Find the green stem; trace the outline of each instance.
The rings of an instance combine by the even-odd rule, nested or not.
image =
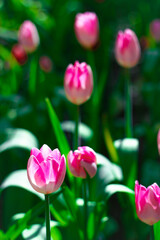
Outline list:
[[[126,120],[126,137],[128,138],[132,138],[133,134],[132,133],[132,108],[131,101],[130,86],[130,80],[129,71],[127,68],[125,74],[126,75],[125,79],[126,91],[126,117],[125,122]]]
[[[51,240],[51,236],[49,235],[51,235],[50,232],[50,217],[49,202],[49,194],[46,194],[45,197],[45,210],[46,224],[46,240]]]
[[[88,200],[87,197],[87,179],[88,178],[84,179],[84,240],[87,240],[88,239],[87,235],[87,231],[88,217],[87,201]]]
[[[79,144],[79,130],[78,132],[79,128],[79,115],[80,117],[79,111],[79,107],[77,104],[76,108],[77,106],[76,113],[75,125],[75,129],[74,144],[74,149],[76,150],[78,148]]]
[[[150,240],[154,240],[154,226],[152,225],[150,229]]]
[[[87,53],[87,62],[90,66],[92,70],[93,74],[94,89],[93,91],[95,91],[93,92],[97,91],[97,76],[95,63],[94,52],[90,50],[88,50]]]

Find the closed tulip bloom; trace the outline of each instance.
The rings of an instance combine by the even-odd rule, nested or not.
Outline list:
[[[160,41],[160,19],[157,19],[153,20],[150,24],[150,31],[153,38],[158,42]]]
[[[28,59],[27,54],[22,45],[18,44],[15,44],[12,48],[11,53],[12,51],[12,54],[15,58],[19,65],[22,65],[26,63],[27,59]]]
[[[140,186],[137,180],[135,183],[135,197],[136,211],[138,216],[141,221],[149,225],[153,225],[154,224],[160,220],[160,190],[159,186],[155,183],[150,186],[147,188],[141,185]]]
[[[79,42],[84,48],[91,49],[96,45],[99,39],[99,23],[98,18],[96,14],[92,12],[87,12],[83,13],[78,13],[75,18],[74,28],[77,39]]]
[[[118,63],[122,66],[126,68],[130,68],[135,66],[138,62],[140,58],[141,53],[140,46],[139,42],[135,33],[131,30],[130,29],[126,29],[124,32],[120,31],[118,33],[115,45],[115,56]]]
[[[35,51],[38,46],[40,41],[37,29],[36,27],[31,21],[27,20],[25,21],[24,21],[20,27],[18,36],[19,40],[19,41],[27,52],[31,53],[31,52]]]
[[[66,163],[64,155],[61,156],[61,152],[57,149],[51,150],[48,146],[44,144],[41,148],[40,150],[34,147],[31,151],[29,161],[28,159],[27,172],[28,178],[31,185],[36,191],[40,193],[47,194],[54,192],[61,186],[64,180],[66,171]]]
[[[64,78],[64,87],[66,95],[68,99],[68,100],[77,105],[79,105],[85,102],[90,98],[93,88],[93,76],[92,72],[91,67],[84,62],[80,63],[77,61],[73,64],[75,65],[69,64],[69,65],[66,70]]]
[[[39,63],[40,67],[44,72],[48,73],[52,71],[53,64],[51,59],[47,56],[42,56],[41,58],[40,56]]]
[[[86,178],[88,173],[89,177],[91,178],[95,176],[97,170],[97,166],[96,155],[94,151],[90,147],[84,146],[82,147],[78,147],[78,150],[72,151],[70,151],[67,158],[68,160],[68,165],[71,172],[75,177]]]

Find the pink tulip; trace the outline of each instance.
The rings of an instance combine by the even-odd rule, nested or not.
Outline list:
[[[27,52],[31,52],[35,51],[38,46],[40,41],[37,29],[36,27],[31,21],[27,20],[28,21],[24,21],[22,25],[20,26],[19,33],[19,41]]]
[[[15,44],[12,48],[11,53],[12,51],[12,55],[15,57],[16,61],[20,64],[18,65],[22,65],[26,63],[27,59],[28,59],[27,54],[22,45],[18,44]]]
[[[153,38],[158,42],[160,41],[160,19],[156,19],[150,23],[150,31]]]
[[[93,76],[92,72],[91,67],[84,62],[80,63],[77,61],[73,64],[75,65],[69,64],[68,66],[65,73],[64,80],[64,87],[66,95],[68,99],[68,100],[77,105],[79,105],[85,102],[90,98],[93,88]]]
[[[96,156],[95,152],[89,147],[85,146],[83,147],[78,147],[78,150],[72,151],[70,151],[67,158],[68,158],[68,165],[71,172],[75,177],[86,178],[88,173],[89,177],[91,178],[95,176],[97,169]],[[86,173],[87,171],[87,175]]]
[[[160,129],[159,129],[157,137],[157,142],[159,155],[160,153]]]
[[[130,68],[135,66],[138,62],[139,61],[141,52],[139,43],[136,35],[132,30],[128,29],[127,28],[124,32],[120,31],[118,33],[115,45],[115,56],[118,63],[122,66],[126,68]]]
[[[160,190],[159,186],[155,183],[150,186],[147,188],[141,185],[140,186],[137,180],[135,183],[135,197],[136,211],[138,216],[141,221],[149,225],[152,225],[160,220]]]
[[[48,194],[56,191],[62,184],[64,180],[66,171],[66,163],[64,155],[61,156],[61,152],[57,149],[51,150],[48,146],[44,144],[41,148],[40,150],[34,147],[31,151],[29,161],[28,159],[27,172],[28,178],[31,185],[36,191],[44,194]]]
[[[84,48],[91,49],[96,45],[99,39],[99,23],[98,18],[96,14],[92,12],[86,12],[84,13],[78,13],[76,16],[74,26],[75,32],[77,39],[79,42]]]
[[[44,72],[48,73],[52,71],[53,63],[52,65],[52,60],[47,56],[42,56],[41,58],[40,56],[39,63],[40,67]]]

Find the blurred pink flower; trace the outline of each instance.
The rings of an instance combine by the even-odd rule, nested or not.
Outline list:
[[[31,52],[35,51],[38,46],[40,41],[37,29],[36,27],[31,21],[27,20],[25,21],[24,21],[20,27],[18,36],[19,40],[19,41],[22,45],[26,51],[31,53]]]
[[[34,147],[31,151],[29,161],[28,159],[27,172],[28,178],[31,185],[36,191],[44,194],[48,194],[56,191],[62,184],[64,180],[66,171],[66,163],[64,155],[61,156],[61,152],[57,149],[51,150],[48,146],[44,144],[41,148],[40,150]]]
[[[160,129],[159,129],[157,137],[157,141],[158,151],[160,155]]]
[[[124,32],[120,31],[118,33],[115,45],[115,56],[118,63],[122,66],[128,68],[134,67],[138,62],[140,58],[141,52],[139,42],[136,35],[132,30],[128,29],[127,28]]]
[[[97,170],[96,155],[94,151],[90,147],[84,146],[82,147],[78,147],[78,150],[72,151],[70,151],[67,158],[68,160],[68,165],[71,172],[75,177],[86,178],[88,173],[89,177],[91,178],[95,176]],[[87,175],[86,173],[87,171]]]
[[[160,41],[160,19],[157,19],[153,20],[150,24],[150,31],[153,38],[158,42]]]
[[[20,65],[21,65],[25,64],[28,58],[27,54],[22,45],[20,44],[15,44],[12,48],[11,52],[13,56],[14,56],[16,60],[19,64]]]
[[[82,46],[88,49],[90,49],[94,48],[97,43],[99,39],[99,23],[98,18],[96,14],[92,12],[86,12],[84,13],[78,13],[75,18],[74,28],[77,39]]]
[[[40,67],[43,71],[48,73],[52,71],[53,64],[51,59],[47,56],[41,56],[39,60],[39,63]]]
[[[84,62],[80,63],[77,61],[73,64],[75,65],[69,64],[68,66],[65,73],[64,80],[64,87],[66,95],[68,99],[68,100],[77,105],[79,105],[85,102],[90,98],[93,88],[93,76],[92,72],[91,67]]]
[[[141,221],[149,225],[152,225],[160,220],[160,190],[159,186],[155,183],[150,186],[147,188],[146,189],[143,185],[139,185],[139,183],[137,180],[135,183],[135,197],[136,211],[138,216]]]

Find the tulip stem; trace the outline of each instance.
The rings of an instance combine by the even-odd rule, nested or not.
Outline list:
[[[79,130],[78,132],[79,128],[79,122],[80,112],[79,114],[80,110],[79,112],[79,107],[77,104],[76,108],[77,106],[76,112],[75,127],[75,132],[74,147],[75,151],[78,147],[79,145]]]
[[[88,178],[84,179],[84,240],[85,240],[89,239],[87,237],[87,231],[88,217],[87,201],[88,200],[87,197],[87,179]]]
[[[152,224],[151,229],[150,240],[154,240],[154,226]]]
[[[125,122],[126,120],[126,137],[128,138],[132,138],[132,106],[131,101],[130,86],[130,80],[129,71],[130,70],[126,69],[125,73],[125,77],[126,93],[126,117]]]
[[[49,194],[45,194],[45,210],[46,224],[46,240],[51,240],[50,231],[50,217],[49,202]]]

